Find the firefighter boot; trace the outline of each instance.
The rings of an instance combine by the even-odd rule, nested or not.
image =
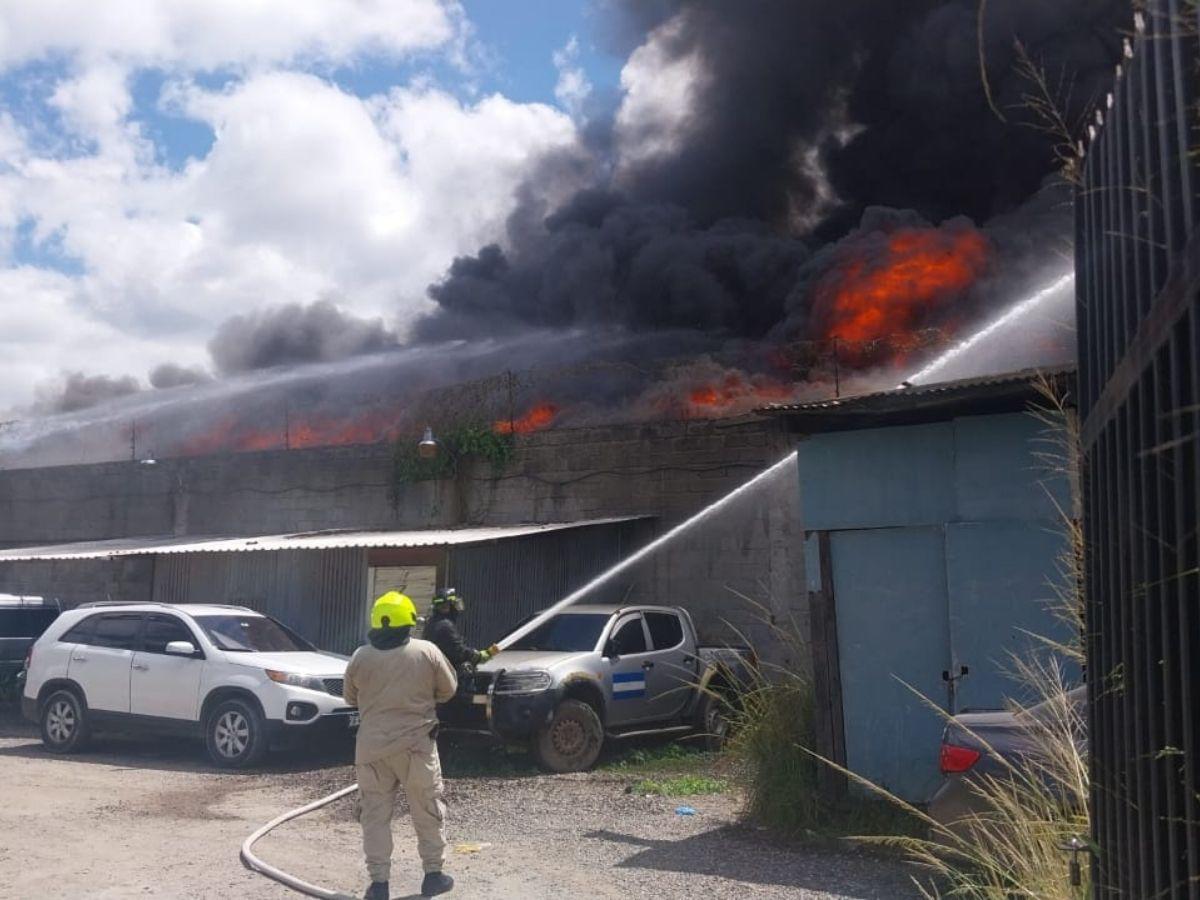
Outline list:
[[[422,885],[421,894],[424,897],[431,897],[445,893],[450,891],[454,884],[453,878],[441,872],[432,872],[425,875]]]

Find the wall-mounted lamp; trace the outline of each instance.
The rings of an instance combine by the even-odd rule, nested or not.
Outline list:
[[[423,436],[417,447],[419,457],[423,459],[431,459],[437,456],[439,449],[439,445],[435,438],[431,426],[426,426]]]

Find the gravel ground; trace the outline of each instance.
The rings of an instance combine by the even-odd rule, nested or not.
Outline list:
[[[701,898],[901,898],[915,896],[907,870],[897,862],[852,848],[787,844],[738,821],[739,797],[733,793],[679,799],[640,795],[631,791],[640,773],[609,769],[580,775],[550,776],[507,765],[505,777],[465,775],[447,778],[448,825],[452,848],[447,868],[460,882],[452,896],[467,898]],[[188,742],[103,742],[83,756],[63,758],[46,755],[29,729],[0,718],[0,898],[61,897],[283,898],[294,894],[239,867],[237,849],[248,832],[281,812],[328,793],[354,780],[344,754],[284,758],[263,773],[232,775],[207,769],[198,747]],[[357,824],[351,820],[348,800],[279,829],[259,845],[260,856],[302,877],[357,895],[364,885]],[[392,895],[407,896],[419,886],[419,869],[411,829],[398,815]],[[683,802],[697,809],[694,817],[675,814]],[[455,747],[446,750],[447,768],[453,773]]]

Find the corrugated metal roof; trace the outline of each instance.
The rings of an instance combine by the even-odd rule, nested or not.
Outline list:
[[[888,390],[843,397],[789,404],[774,404],[761,408],[757,411],[764,414],[797,413],[817,413],[864,410],[875,405],[886,406],[895,401],[924,398],[933,399],[944,396],[962,396],[986,389],[1014,385],[1031,384],[1041,378],[1055,378],[1075,373],[1075,365],[1038,369],[1026,369],[1021,371],[953,381],[903,386]]]
[[[643,517],[632,516],[557,523],[448,529],[393,531],[328,531],[241,537],[194,537],[160,536],[93,541],[0,550],[0,561],[63,560],[99,559],[141,555],[296,550],[324,550],[350,548],[402,548],[435,547],[479,543],[584,527],[629,522]]]

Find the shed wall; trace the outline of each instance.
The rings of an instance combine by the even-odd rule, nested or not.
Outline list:
[[[177,554],[160,554],[155,559],[153,600],[170,603],[221,603],[244,606],[274,616],[325,649],[347,653],[360,644],[365,632],[363,614],[366,598],[366,551],[361,549],[339,550]]]
[[[830,585],[815,577],[821,569],[809,562],[809,584],[815,595],[834,598],[846,760],[854,770],[911,800],[924,802],[938,779],[936,747],[943,720],[912,691],[950,712],[1000,708],[1023,689],[1011,676],[1011,653],[1025,654],[1042,646],[1030,634],[1061,641],[1071,637],[1053,608],[1065,588],[1063,558],[1070,548],[1062,515],[1072,513],[1074,490],[1059,466],[1047,458],[1047,426],[1029,414],[971,416],[944,423],[816,435],[803,441],[799,449],[800,499],[805,528],[833,536]],[[808,542],[808,556],[817,556],[816,535]],[[838,735],[826,734],[825,744],[837,747]]]

